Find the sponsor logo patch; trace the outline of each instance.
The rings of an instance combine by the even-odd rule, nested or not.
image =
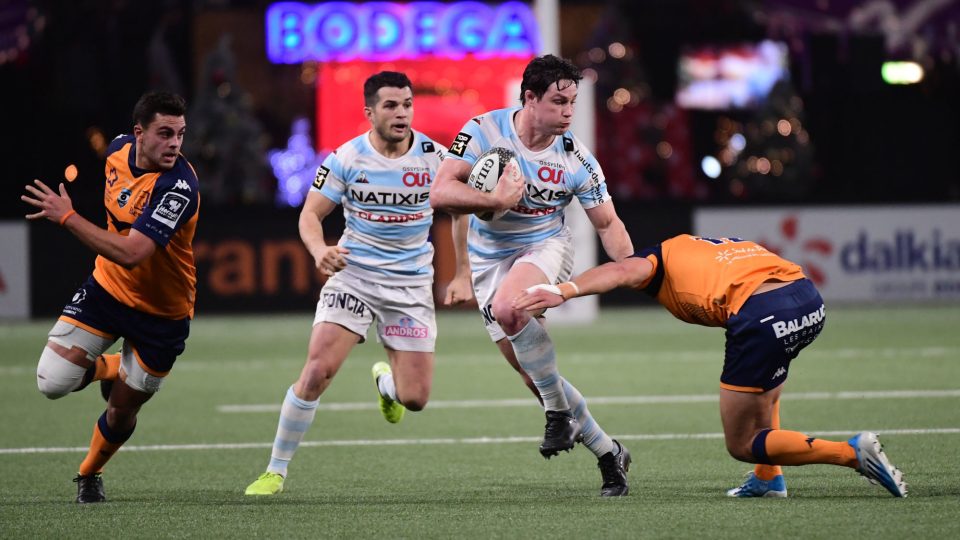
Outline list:
[[[351,294],[343,292],[338,292],[334,293],[323,293],[321,300],[321,304],[328,308],[338,309],[350,312],[358,317],[364,317],[368,309],[366,305],[359,299]]]
[[[130,189],[124,187],[120,192],[117,198],[117,203],[120,208],[123,208],[128,202],[132,193]]]
[[[174,228],[182,215],[184,214],[190,202],[189,198],[181,194],[170,192],[166,192],[150,217],[171,228]]]
[[[136,217],[141,215],[146,206],[148,205],[151,193],[148,191],[140,191],[137,195],[134,203],[128,211],[132,216]]]
[[[399,325],[390,325],[385,327],[385,336],[390,336],[412,338],[427,338],[429,334],[428,328],[415,325],[414,321],[408,317],[404,317],[399,320]]]
[[[574,151],[574,144],[573,139],[565,136],[562,138],[564,150],[568,152],[570,152]]]
[[[184,180],[182,179],[178,179],[174,187],[174,189],[183,190],[185,190],[189,192],[192,192],[192,190],[188,183]]]
[[[472,138],[472,136],[465,133],[461,132],[455,138],[449,149],[450,153],[462,158],[466,150],[467,145]]]
[[[429,141],[425,141],[423,142],[422,143],[422,151],[425,153],[431,153],[435,151],[435,148],[433,143]]]
[[[76,304],[84,301],[88,292],[85,289],[81,288],[75,294],[72,298],[71,301],[72,304]]]
[[[317,170],[314,182],[312,184],[314,188],[318,189],[322,188],[326,180],[327,176],[329,172],[329,168],[321,165]]]

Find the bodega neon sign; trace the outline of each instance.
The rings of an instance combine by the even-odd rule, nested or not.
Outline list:
[[[269,59],[275,63],[299,63],[306,60],[329,61],[365,60],[378,61],[429,56],[461,58],[469,53],[480,57],[503,56],[533,56],[539,51],[539,37],[534,16],[529,6],[520,2],[507,2],[496,6],[477,2],[460,2],[447,4],[435,2],[414,2],[402,4],[387,2],[369,2],[361,3],[333,2],[311,5],[294,2],[280,2],[269,6],[266,17],[267,51]]]

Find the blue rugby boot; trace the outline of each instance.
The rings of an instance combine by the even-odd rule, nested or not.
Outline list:
[[[902,472],[891,464],[884,452],[876,434],[871,432],[861,432],[846,442],[855,450],[858,463],[857,471],[873,484],[880,484],[896,497],[907,497],[907,485],[903,478]]]
[[[787,490],[783,475],[777,475],[772,480],[766,481],[760,479],[751,471],[742,485],[727,491],[726,495],[730,497],[746,498],[755,497],[768,497],[787,498]]]

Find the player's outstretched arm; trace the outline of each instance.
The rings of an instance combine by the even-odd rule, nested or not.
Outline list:
[[[314,259],[316,267],[326,275],[330,276],[346,267],[346,261],[342,256],[349,253],[348,249],[336,245],[328,246],[325,241],[322,224],[323,219],[335,209],[337,204],[319,192],[313,191],[308,193],[299,217],[298,226],[301,238],[308,251]]]
[[[29,220],[46,219],[59,224],[76,236],[82,243],[98,254],[128,269],[133,268],[152,254],[156,248],[154,241],[133,228],[127,236],[113,233],[94,224],[76,213],[72,206],[72,202],[63,183],[59,184],[58,193],[39,180],[34,180],[34,185],[28,185],[24,187],[30,195],[22,195],[21,199],[40,210],[36,213],[25,215]]]
[[[634,253],[633,244],[622,221],[617,214],[612,201],[609,200],[600,205],[584,211],[591,222],[600,238],[605,251],[613,261],[622,261]]]
[[[608,263],[590,269],[570,281],[556,285],[538,284],[523,291],[514,299],[513,308],[535,311],[558,306],[570,298],[603,293],[620,287],[637,288],[651,275],[654,266],[647,259],[640,257],[630,257],[622,261]]]
[[[456,267],[455,275],[452,281],[448,284],[443,303],[447,306],[456,305],[470,300],[473,296],[472,280],[468,252],[467,238],[468,216],[464,215],[453,215],[452,226],[452,235],[455,253]]]
[[[524,185],[523,177],[515,167],[507,166],[500,180],[496,188],[491,193],[483,193],[467,185],[466,181],[470,174],[471,166],[467,161],[449,158],[442,162],[430,190],[430,203],[433,208],[451,213],[460,214],[494,212],[511,208],[518,202],[523,193]]]

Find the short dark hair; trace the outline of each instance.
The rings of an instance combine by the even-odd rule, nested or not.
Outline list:
[[[528,89],[540,100],[551,85],[563,80],[571,80],[576,85],[583,77],[579,68],[569,61],[551,54],[547,54],[533,59],[525,68],[522,79],[520,93],[521,104],[525,104],[525,93]]]
[[[402,72],[383,71],[370,76],[364,83],[364,98],[365,106],[370,107],[375,106],[378,101],[377,93],[380,88],[387,87],[403,88],[408,87],[412,88],[411,80]]]
[[[155,118],[156,114],[161,114],[173,116],[185,116],[187,109],[185,100],[180,96],[173,93],[162,91],[149,92],[141,96],[134,108],[133,113],[133,118],[134,124],[139,124],[145,129]]]

